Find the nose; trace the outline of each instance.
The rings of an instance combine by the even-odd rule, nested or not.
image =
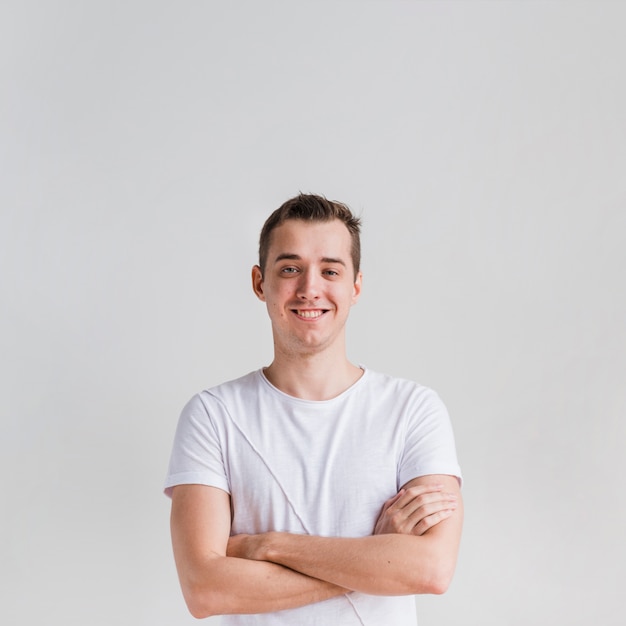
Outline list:
[[[304,300],[313,300],[319,298],[319,293],[320,287],[319,285],[320,277],[313,272],[306,270],[301,275],[297,287],[297,298]]]

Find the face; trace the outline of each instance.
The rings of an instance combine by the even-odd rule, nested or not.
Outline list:
[[[287,220],[273,231],[264,275],[257,265],[252,269],[253,287],[257,297],[266,303],[273,330],[275,349],[291,355],[316,353],[333,348],[345,352],[345,324],[350,308],[358,299],[361,289],[361,273],[355,277],[351,256],[351,236],[345,225],[339,220],[324,222],[306,222],[302,220]]]

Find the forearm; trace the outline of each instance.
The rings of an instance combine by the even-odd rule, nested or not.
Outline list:
[[[351,590],[377,595],[400,595],[422,593],[441,593],[447,585],[454,569],[454,562],[443,558],[434,542],[425,537],[392,534],[354,538],[323,537],[282,533],[268,533],[250,537],[250,550],[248,557],[279,564],[302,573]]]
[[[228,553],[230,525],[230,500],[228,494],[216,488],[200,485],[180,485],[173,490],[171,524],[173,549],[182,590],[190,612],[198,618],[222,614],[244,614],[270,612],[302,606],[327,599],[348,592],[328,582],[316,579],[274,563],[255,561],[238,558],[236,554]]]
[[[243,558],[264,560],[280,564],[310,576],[321,579],[351,590],[377,595],[396,595],[446,592],[455,569],[463,522],[463,506],[457,479],[449,476],[435,475],[416,478],[405,485],[399,494],[386,503],[377,522],[374,535],[360,538],[321,537],[283,533],[270,533],[230,539],[229,553]]]
[[[203,563],[187,564],[185,568],[178,568],[184,596],[190,612],[197,618],[215,615],[241,613],[245,614],[270,612],[303,606],[331,598],[343,594],[348,591],[329,582],[311,577],[275,563],[249,560],[222,556],[215,554],[207,558]]]

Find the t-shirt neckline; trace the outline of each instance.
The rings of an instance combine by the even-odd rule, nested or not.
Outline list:
[[[328,404],[340,401],[359,387],[368,375],[369,370],[363,364],[357,364],[363,373],[356,381],[335,397],[325,400],[310,400],[291,395],[279,389],[269,381],[264,372],[265,367],[261,367],[257,372],[257,374],[267,387],[274,393],[290,401],[312,405],[321,405]]]

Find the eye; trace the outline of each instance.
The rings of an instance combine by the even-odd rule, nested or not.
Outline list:
[[[297,268],[290,266],[289,267],[285,267],[281,269],[281,273],[284,274],[293,274],[297,272],[298,271]]]
[[[324,275],[325,274],[332,277],[339,276],[339,272],[335,271],[337,270],[330,269],[328,269],[324,271]]]

